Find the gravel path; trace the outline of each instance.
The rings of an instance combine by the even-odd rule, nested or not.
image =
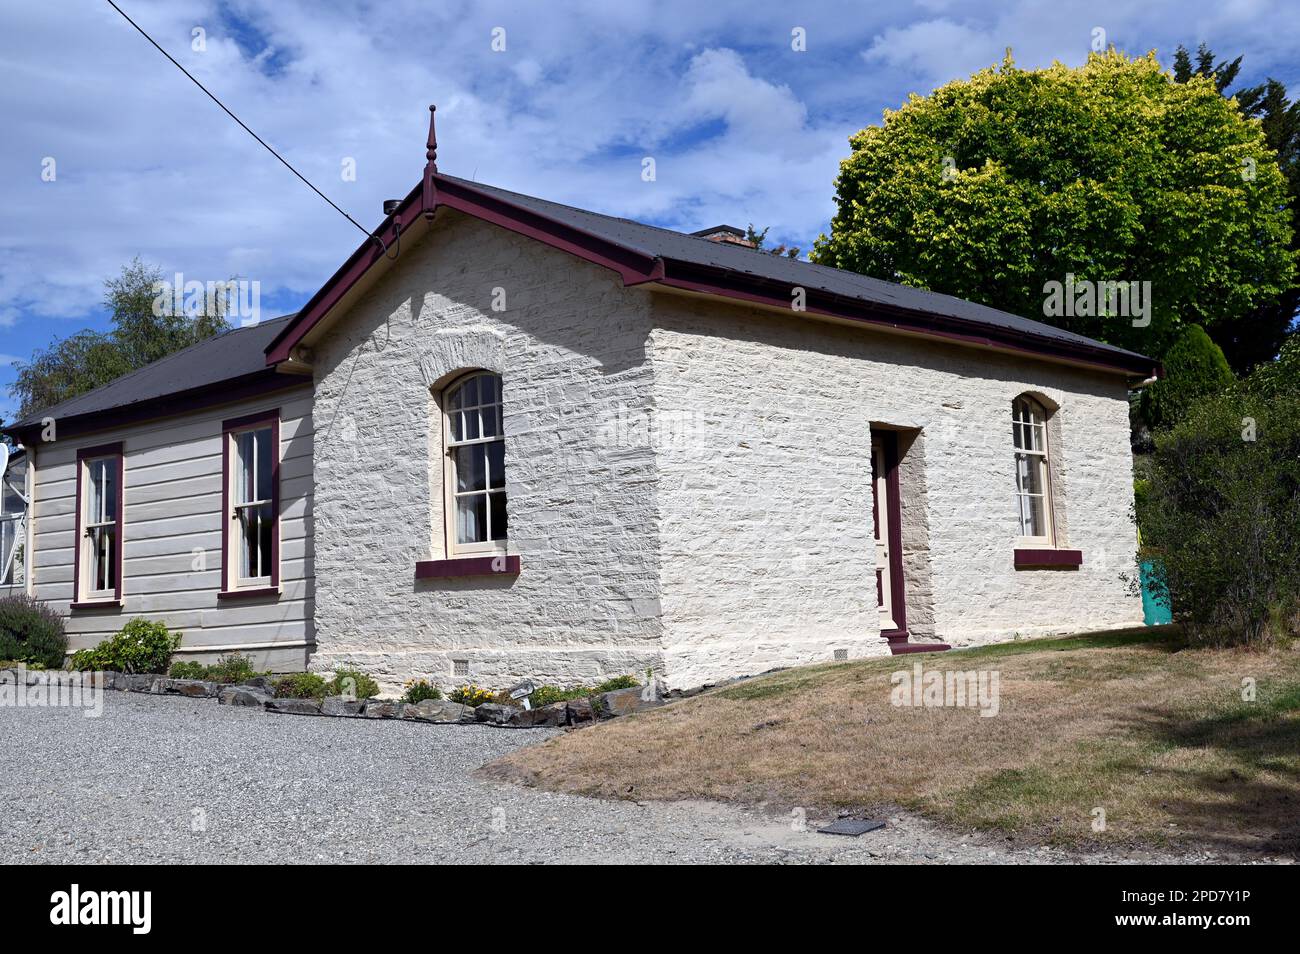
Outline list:
[[[217,705],[212,701],[108,692],[102,719],[66,709],[0,709],[0,840],[4,862],[410,862],[455,863],[639,862],[814,863],[1070,862],[1080,859],[1063,851],[1007,846],[937,831],[919,818],[898,815],[887,828],[855,839],[794,830],[789,815],[766,815],[714,804],[642,804],[599,801],[496,784],[473,776],[475,767],[514,748],[540,740],[551,730],[512,730],[286,716]],[[1222,854],[1179,855],[1138,851],[1086,856],[1089,861],[1184,862],[1233,860]]]

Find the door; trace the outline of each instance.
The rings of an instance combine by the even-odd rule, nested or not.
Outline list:
[[[872,440],[872,476],[873,504],[872,508],[875,544],[875,577],[881,632],[897,629],[892,613],[892,587],[889,540],[889,518],[887,468],[883,437],[873,433]]]
[[[900,502],[898,498],[897,459],[897,435],[893,432],[872,430],[872,508],[876,586],[881,634],[893,638],[906,637],[906,630],[901,551]]]

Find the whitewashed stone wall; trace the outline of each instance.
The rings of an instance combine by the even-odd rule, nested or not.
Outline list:
[[[404,252],[400,262],[315,348],[319,440],[316,445],[317,670],[351,664],[374,674],[390,689],[418,676],[453,686],[453,660],[468,659],[471,682],[498,687],[527,676],[567,684],[661,667],[654,461],[644,435],[652,392],[646,347],[650,332],[649,300],[625,291],[613,273],[479,221],[442,209],[432,236]],[[415,562],[446,556],[442,511],[442,429],[434,393],[458,372],[479,366],[502,373],[510,544],[523,563],[519,576],[414,581]],[[505,311],[492,310],[495,288],[504,291]]]
[[[909,624],[916,637],[958,645],[1141,623],[1140,600],[1130,596],[1119,574],[1130,568],[1135,547],[1125,382],[1121,378],[1055,365],[661,293],[655,296],[653,350],[656,409],[684,438],[667,444],[659,456],[664,653],[670,684],[687,685],[770,668],[832,659],[834,649],[846,649],[851,657],[888,652],[877,628],[870,507],[870,433],[873,422],[913,430],[900,438],[905,570]],[[1024,391],[1035,391],[1060,407],[1053,425],[1060,510],[1069,515],[1062,544],[1084,550],[1080,570],[1016,570],[1010,402]]]
[[[675,687],[830,658],[837,648],[853,657],[887,652],[877,630],[870,508],[870,434],[873,423],[902,428],[903,539],[909,626],[916,638],[963,644],[1140,623],[1140,605],[1119,578],[1134,552],[1125,383],[1118,377],[622,285],[613,273],[479,221],[443,209],[433,235],[413,248],[315,348],[316,670],[357,665],[392,689],[417,676],[452,686],[454,660],[469,660],[469,680],[496,687],[524,677],[569,684],[654,667]],[[523,559],[520,576],[415,582],[415,562],[446,556],[442,512],[442,433],[436,394],[456,373],[479,366],[503,374],[511,546]],[[1033,390],[1060,407],[1052,423],[1063,544],[1085,551],[1078,571],[1016,570],[1010,401]],[[491,308],[496,288],[505,292],[505,311]]]

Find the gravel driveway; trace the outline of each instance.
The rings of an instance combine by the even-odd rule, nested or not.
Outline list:
[[[5,768],[0,783],[0,831],[6,862],[729,862],[1057,862],[1077,860],[1066,852],[1006,845],[939,832],[916,817],[896,816],[887,828],[855,839],[793,830],[788,808],[772,816],[709,804],[645,804],[599,801],[495,784],[473,776],[475,767],[516,747],[538,741],[554,730],[515,730],[287,716],[217,705],[214,701],[108,692],[103,717],[94,720],[68,709],[0,709],[0,746]],[[1087,856],[1092,861],[1223,861],[1225,856],[1119,853]]]

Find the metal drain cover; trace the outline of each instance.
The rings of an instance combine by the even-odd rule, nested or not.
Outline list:
[[[868,832],[877,830],[885,827],[885,822],[877,820],[845,819],[838,820],[816,830],[821,833],[852,836],[856,837]]]

